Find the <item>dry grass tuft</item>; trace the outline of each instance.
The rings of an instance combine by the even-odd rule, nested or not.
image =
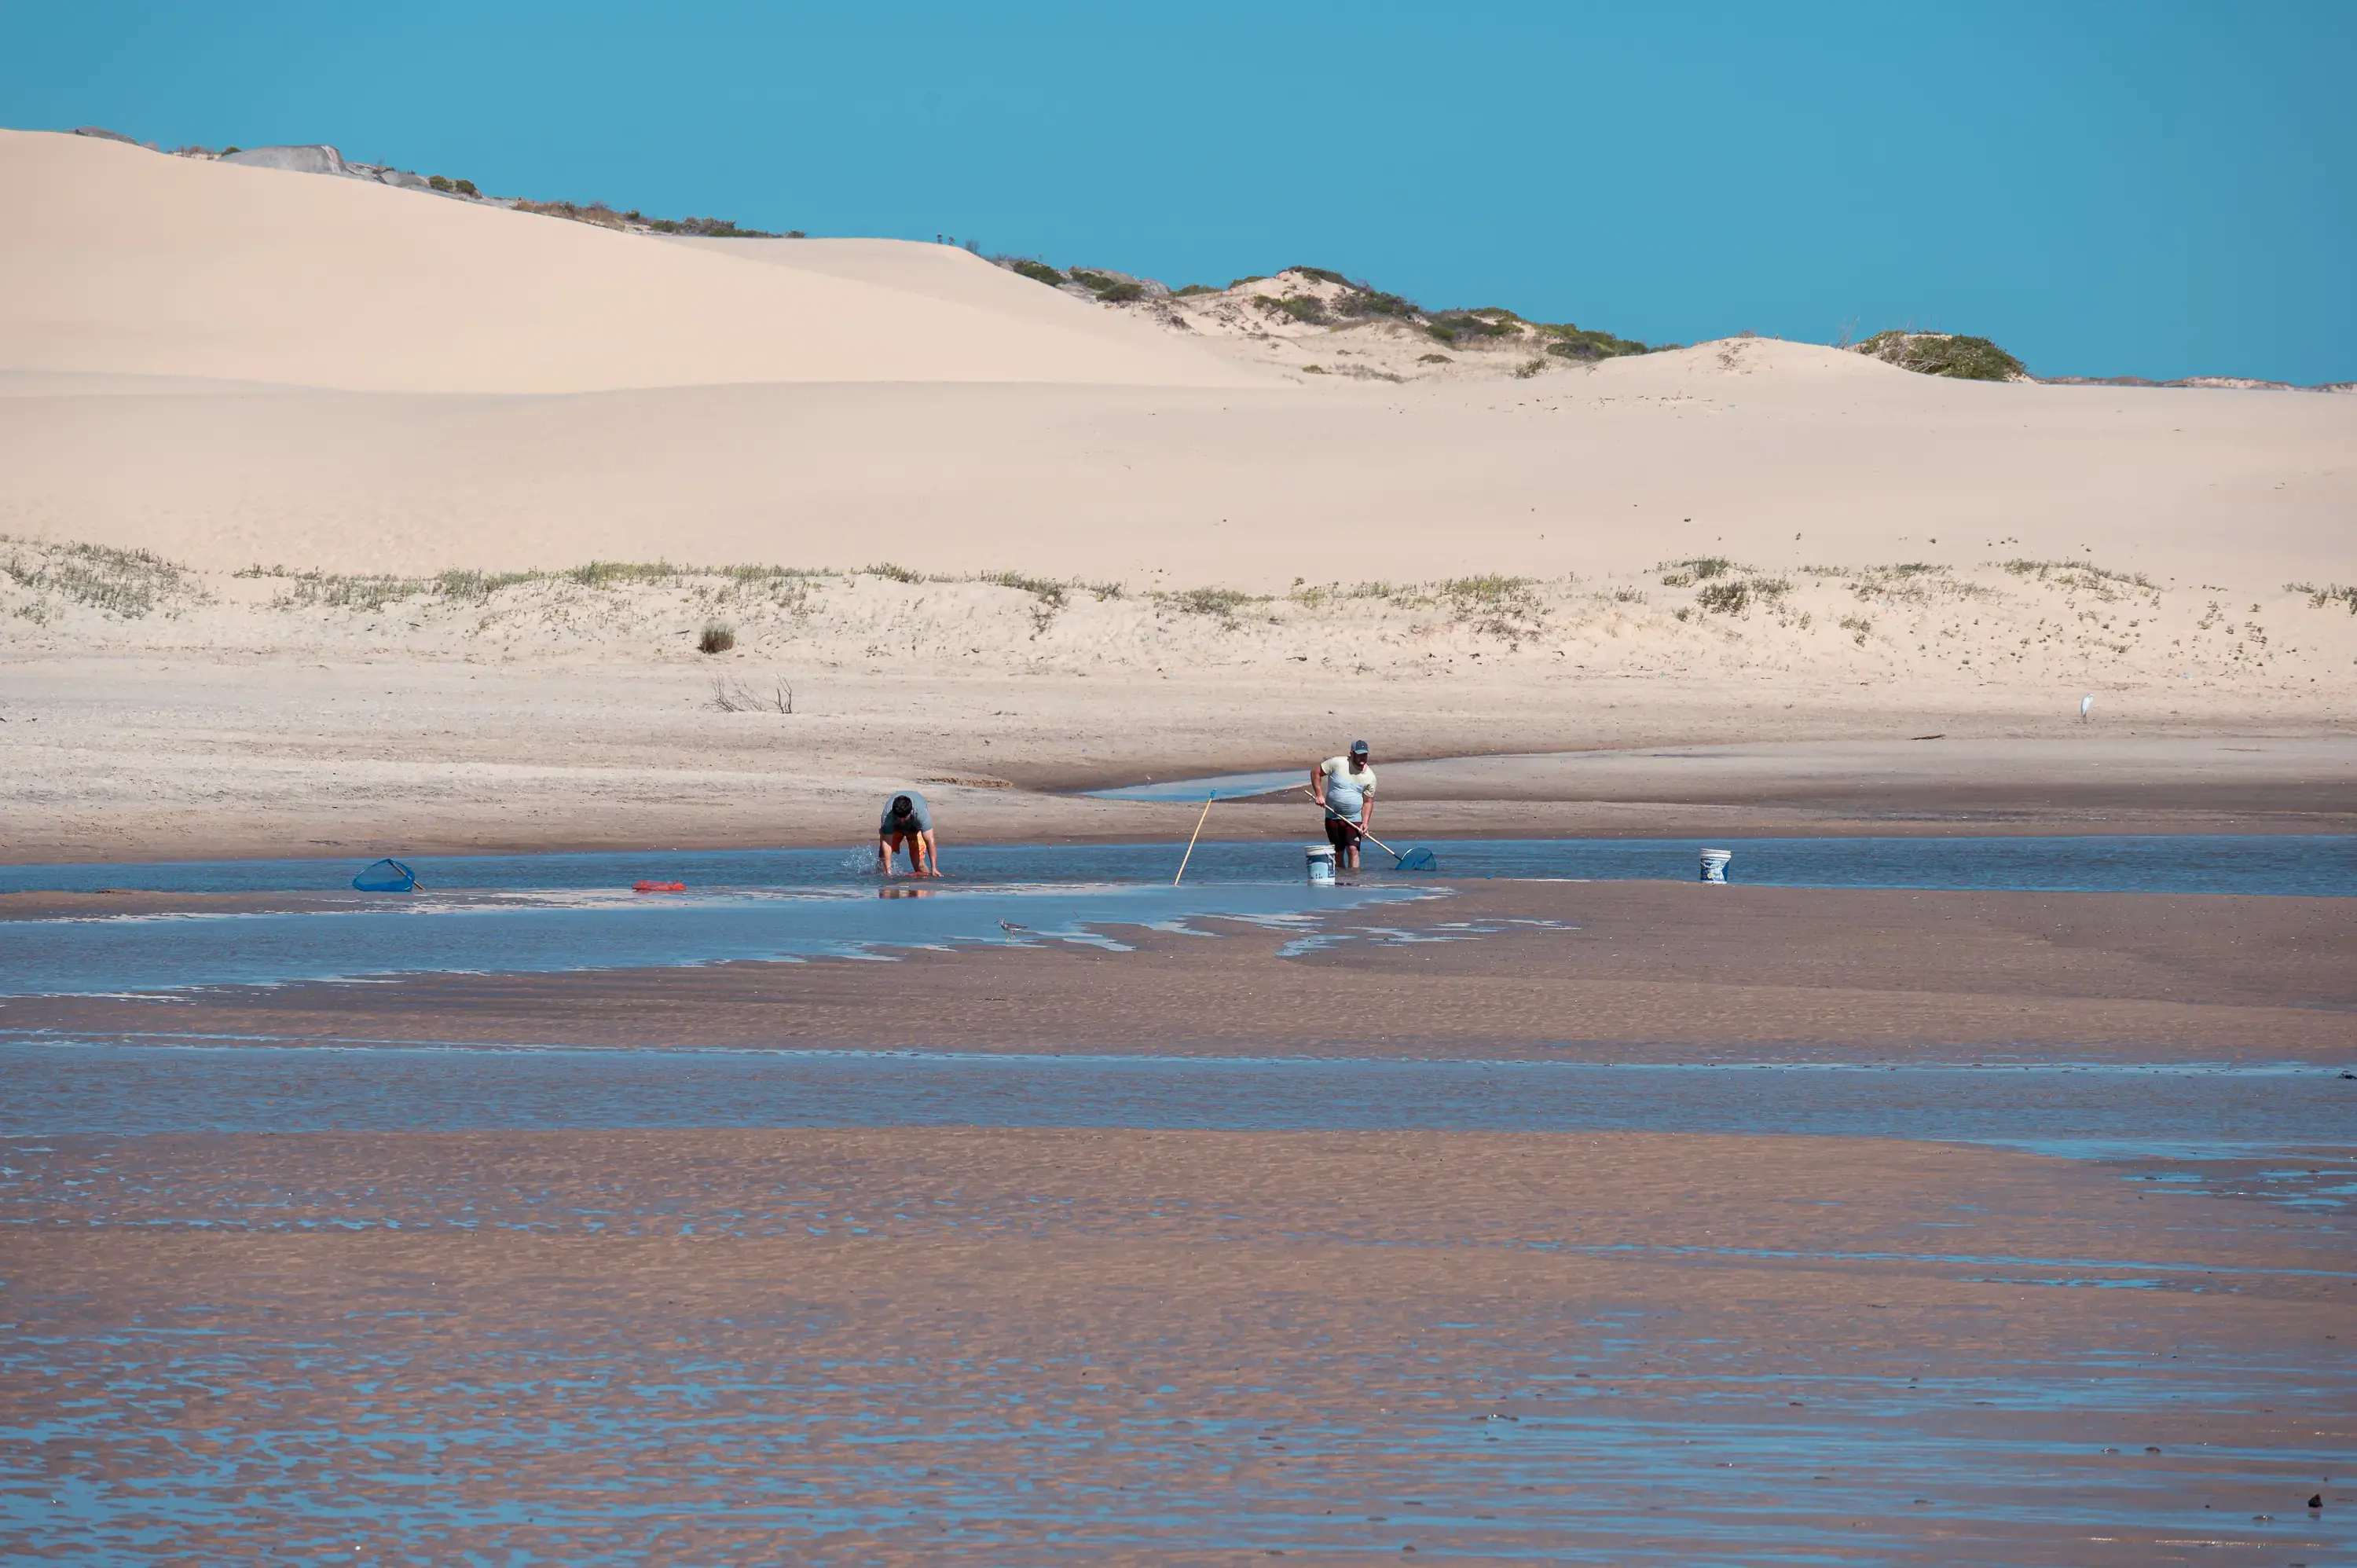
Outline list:
[[[1688,558],[1681,561],[1663,562],[1655,568],[1664,574],[1662,579],[1663,585],[1677,587],[1690,586],[1698,582],[1706,582],[1739,569],[1728,558],[1713,556]]]
[[[1536,579],[1493,574],[1447,580],[1437,585],[1437,596],[1458,620],[1470,624],[1475,630],[1498,637],[1518,646],[1523,639],[1534,637],[1543,629],[1544,612],[1536,593]]]
[[[789,716],[794,713],[795,693],[792,685],[782,679],[773,680],[771,693],[765,696],[757,693],[740,681],[726,677],[715,677],[713,683],[713,706],[724,712],[772,712]]]
[[[185,569],[145,550],[122,550],[91,543],[42,542],[0,535],[0,544],[8,547],[0,573],[45,599],[53,595],[124,618],[140,618],[168,601],[201,602],[206,597]],[[35,606],[20,607],[17,613],[28,619],[46,620],[47,607],[37,601]]]
[[[2116,573],[2085,562],[2016,559],[2000,564],[2007,572],[2018,577],[2029,577],[2070,591],[2083,592],[2106,600],[2114,598],[2124,589],[2135,589],[2157,595],[2163,590],[2143,574]]]
[[[1256,595],[1228,587],[1210,586],[1155,595],[1157,600],[1189,614],[1214,617],[1232,624],[1238,611],[1245,606],[1268,602],[1271,596]]]
[[[1068,585],[1059,581],[1008,571],[982,575],[973,580],[1030,594],[1035,601],[1031,612],[1035,632],[1045,631],[1069,600]]]
[[[2336,604],[2343,605],[2352,615],[2357,615],[2357,585],[2345,586],[2335,584],[2319,588],[2309,583],[2286,584],[2286,591],[2308,596],[2310,608],[2323,609]]]

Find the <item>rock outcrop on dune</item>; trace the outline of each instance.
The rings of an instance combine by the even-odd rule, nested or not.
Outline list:
[[[1587,364],[1653,350],[1646,344],[1573,324],[1533,321],[1501,306],[1432,309],[1326,267],[1291,266],[1271,275],[1239,278],[1223,288],[1190,285],[1176,289],[1150,277],[1079,265],[1063,272],[1029,257],[999,256],[996,265],[1017,275],[1175,332],[1200,338],[1232,358],[1305,376],[1329,375],[1387,382],[1512,376],[1526,380],[1555,362]]]
[[[262,146],[220,154],[216,161],[243,166],[272,168],[294,172],[336,176],[347,175],[348,167],[338,148],[326,145]]]
[[[2048,384],[2143,388],[2190,388],[2218,390],[2292,391],[2348,394],[2357,392],[2357,381],[2331,382],[2306,385],[2252,378],[2216,376],[2199,376],[2159,381],[2136,376],[2100,377],[2056,376],[2037,378]]]
[[[338,147],[325,143],[218,149],[191,145],[170,148],[171,155],[182,158],[348,178],[419,191],[429,191],[452,200],[579,221],[627,232],[670,235],[683,234],[748,238],[803,238],[801,230],[783,235],[741,227],[727,220],[691,217],[679,220],[654,219],[636,210],[619,211],[601,202],[544,201],[484,193],[472,180],[347,159]],[[73,134],[145,146],[151,152],[163,150],[100,126],[81,127]]]
[[[1679,343],[1651,345],[1577,325],[1531,320],[1502,306],[1433,310],[1329,269],[1294,265],[1271,275],[1239,278],[1223,288],[1191,284],[1176,289],[1152,277],[1089,265],[1060,269],[1035,258],[1005,254],[992,259],[1000,268],[1070,296],[1203,338],[1232,357],[1296,373],[1389,381],[1533,377],[1547,368],[1547,357],[1592,365],[1607,359],[1677,349]],[[1912,372],[1946,379],[2056,384],[2347,392],[2357,390],[2357,381],[2309,386],[2250,378],[2206,375],[2158,381],[2140,377],[2037,376],[2015,356],[1985,337],[1908,328],[1887,329],[1848,347],[1851,351]]]
[[[223,159],[172,158],[99,137],[0,131],[0,196],[13,220],[0,255],[0,371],[191,379],[360,391],[428,392],[569,392],[756,382],[864,381],[1192,386],[1250,385],[1261,378],[1194,346],[1146,332],[1108,338],[1091,307],[1071,301],[1062,320],[1028,320],[857,279],[783,268],[361,179],[317,177]],[[982,260],[931,246],[985,274]]]

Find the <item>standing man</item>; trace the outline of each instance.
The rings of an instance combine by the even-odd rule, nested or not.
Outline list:
[[[1360,868],[1360,840],[1371,827],[1376,777],[1371,764],[1369,744],[1363,739],[1353,741],[1347,754],[1331,757],[1312,768],[1309,790],[1325,812],[1325,825],[1329,842],[1335,848],[1341,869],[1353,872]]]
[[[887,804],[879,825],[878,855],[878,875],[888,877],[895,875],[895,854],[905,846],[909,859],[911,875],[939,877],[937,843],[928,805],[922,794],[911,790],[894,795]]]

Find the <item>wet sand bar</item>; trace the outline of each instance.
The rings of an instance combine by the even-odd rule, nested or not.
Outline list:
[[[2357,1440],[2343,1329],[2352,1283],[2344,1241],[2317,1216],[2152,1190],[2082,1164],[1921,1144],[1770,1138],[894,1131],[58,1139],[12,1182],[5,1305],[15,1347],[0,1385],[14,1537],[35,1552],[349,1552],[363,1560],[792,1553],[843,1561],[1199,1560],[1273,1550],[1676,1562],[1776,1555],[1917,1562],[2156,1563],[2211,1541],[2202,1560],[2284,1562],[2349,1545],[2347,1487],[2328,1483]]]
[[[2229,1117],[2255,1144],[2299,1127],[2314,1179],[2188,1182],[2166,1156],[2123,1164],[1935,1142],[1722,1132],[1232,1131],[943,1126],[361,1132],[361,1102],[312,1101],[280,1132],[108,1133],[29,1122],[20,1086],[0,1157],[0,1530],[15,1556],[205,1561],[266,1553],[380,1560],[1229,1561],[1275,1551],[1326,1563],[1415,1552],[1486,1562],[2328,1563],[2357,1547],[2348,1153],[2330,1137],[2352,1036],[2351,900],[1495,885],[1330,928],[1328,944],[1280,958],[1286,933],[1146,934],[1132,952],[1051,945],[871,961],[285,987],[176,998],[7,1002],[0,1027],[199,1042],[242,1033],[302,1071],[431,1072],[413,1053],[295,1049],[332,1042],[1071,1051],[1436,1057],[1873,1064],[2048,1060],[2159,1064],[2240,1063],[2260,1089]],[[73,1073],[135,1070],[26,1035]],[[640,1049],[649,1071],[710,1059]]]
[[[535,975],[453,974],[362,983],[222,989],[160,997],[0,998],[0,1030],[263,1040],[924,1049],[1582,1057],[1630,1060],[1875,1058],[1982,1053],[1993,1059],[2265,1060],[2357,1063],[2357,898],[1809,889],[1631,882],[1448,884],[1453,896],[1337,915],[1317,942],[1235,922],[1197,921],[1204,936],[1110,927],[1132,952],[1040,939],[993,952],[907,952],[897,961],[819,961]]]

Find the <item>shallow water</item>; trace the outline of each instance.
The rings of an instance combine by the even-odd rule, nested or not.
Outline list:
[[[1082,792],[1087,796],[1099,799],[1170,803],[1202,801],[1214,796],[1222,800],[1242,800],[1307,787],[1308,770],[1305,768],[1282,770],[1228,774],[1157,782],[1154,781]]]
[[[2310,1390],[2303,1367],[2214,1350],[2200,1367],[2018,1350],[2005,1365],[1961,1354],[1925,1374],[1797,1365],[1738,1338],[1676,1334],[1603,1309],[1571,1333],[1512,1318],[1429,1329],[1417,1355],[1340,1337],[1233,1363],[1189,1339],[978,1343],[910,1327],[879,1348],[783,1291],[759,1316],[634,1316],[627,1293],[594,1294],[550,1316],[474,1335],[479,1306],[435,1294],[319,1305],[223,1280],[191,1316],[0,1351],[0,1377],[37,1376],[61,1403],[58,1420],[10,1434],[15,1459],[0,1458],[0,1523],[27,1553],[85,1562],[272,1560],[500,1563],[879,1561],[1092,1562],[1290,1552],[1579,1563],[2145,1563],[2169,1561],[2339,1562],[2352,1539],[2344,1508],[2302,1518],[2295,1501],[2346,1458],[2325,1434],[2259,1448],[2173,1437],[2245,1407],[2255,1387],[2303,1432],[2338,1427],[2341,1379]],[[1549,1330],[1581,1351],[1534,1354],[1528,1336]],[[1094,1364],[1118,1377],[1112,1391],[1077,1374]]]
[[[54,1316],[0,1337],[0,1385],[32,1391],[0,1430],[0,1552],[80,1561],[666,1562],[877,1556],[889,1543],[923,1561],[1101,1561],[1128,1553],[1346,1552],[1593,1562],[2341,1561],[2353,1542],[2345,1507],[2309,1517],[2296,1504],[2346,1463],[2347,1373],[2307,1350],[2206,1344],[2164,1361],[2117,1349],[2059,1356],[1976,1328],[1922,1365],[1812,1364],[1742,1316],[1704,1324],[1681,1304],[1562,1303],[1580,1326],[1514,1316],[1418,1325],[1412,1338],[1303,1332],[1264,1359],[1232,1356],[1224,1323],[1168,1342],[1115,1325],[1100,1347],[1124,1380],[1109,1391],[1073,1374],[1088,1342],[1057,1331],[976,1342],[972,1323],[901,1323],[885,1338],[800,1302],[793,1279],[741,1320],[655,1302],[630,1277],[508,1317],[415,1278],[392,1294],[337,1294],[334,1272],[204,1276],[168,1312],[116,1312],[108,1293],[48,1304],[38,1270],[6,1281]],[[578,1246],[592,1239],[808,1238],[817,1247],[937,1237],[949,1246],[1136,1226],[1071,1198],[886,1208],[773,1182],[726,1191],[605,1177],[587,1200],[425,1166],[397,1181],[369,1162],[251,1166],[161,1133],[646,1128],[973,1126],[1739,1133],[1959,1141],[2108,1163],[2167,1217],[2169,1194],[2229,1193],[2330,1218],[2357,1197],[2357,1081],[2313,1065],[1667,1065],[511,1047],[316,1047],[148,1037],[0,1039],[0,1231],[46,1242],[96,1230],[128,1259],[146,1239],[230,1230],[267,1247],[426,1242]],[[1297,844],[1199,849],[1187,889],[1167,889],[1169,845],[964,850],[937,897],[878,898],[856,852],[480,857],[414,861],[428,885],[490,889],[300,913],[0,923],[0,989],[123,989],[428,968],[516,970],[770,958],[986,941],[1117,941],[1124,929],[1242,918],[1318,940],[1316,913],[1426,891],[1405,881],[1317,895],[1299,885]],[[1804,885],[2357,893],[2357,840],[2353,839],[1735,840],[1737,879]],[[1914,1291],[2004,1288],[2102,1304],[2349,1289],[2352,1278],[2312,1268],[2213,1270],[2170,1255],[2168,1228],[2029,1256],[1943,1228],[1932,1247],[1861,1235],[1811,1251],[1582,1241],[1576,1225],[1475,1237],[1455,1242],[1749,1270],[1905,1270]],[[1693,842],[1443,844],[1444,874],[1691,877]],[[200,891],[340,889],[357,861],[0,871],[0,887],[136,886]],[[1343,1249],[1368,1241],[1306,1213],[1286,1235]],[[619,889],[653,875],[690,881],[692,897],[640,900]],[[2229,1426],[2263,1398],[2272,1427]]]
[[[350,897],[296,909],[0,921],[0,994],[83,994],[442,972],[538,972],[780,960],[940,946],[1054,940],[1113,942],[1106,931],[1124,925],[1182,929],[1186,921],[1225,917],[1308,928],[1318,916],[1434,890],[1431,879],[1386,875],[1380,853],[1355,886],[1311,889],[1301,877],[1297,844],[1200,845],[1179,888],[1167,883],[1175,864],[1169,845],[997,846],[963,851],[956,876],[936,883],[878,882],[859,852],[800,850],[414,858],[426,894]],[[2357,897],[2357,835],[1729,841],[1732,880],[1770,886],[2194,892]],[[0,867],[0,891],[141,888],[179,893],[342,893],[358,863],[284,861]],[[1692,876],[1700,841],[1441,841],[1440,876],[1621,879]],[[685,881],[688,894],[640,896],[626,890],[640,878]]]
[[[461,1048],[390,1045],[298,1048],[217,1041],[137,1044],[21,1039],[0,1043],[0,1135],[15,1138],[94,1133],[937,1126],[1548,1132],[1632,1131],[1891,1138],[1975,1143],[2095,1159],[2245,1160],[2284,1151],[2318,1152],[2276,1183],[2283,1195],[2337,1206],[2357,1171],[2343,1155],[2357,1151],[2357,1083],[2330,1066],[1618,1065],[1586,1062],[1218,1058],[725,1049]]]
[[[2045,837],[1394,840],[1395,848],[1432,847],[1440,876],[1693,880],[1701,847],[1731,849],[1730,881],[1765,886],[2259,894],[2357,897],[2357,835],[2083,835]],[[683,880],[693,889],[873,887],[873,848],[847,848],[404,857],[428,888],[621,891],[639,879]],[[343,890],[366,861],[359,858],[0,866],[0,892],[124,887],[191,892],[280,892]],[[1036,884],[1167,884],[1179,864],[1179,843],[963,846],[952,842],[944,853],[948,886]],[[1303,843],[1204,842],[1187,865],[1187,883],[1296,883],[1304,879]],[[1372,850],[1366,855],[1369,878],[1383,881],[1389,858]],[[1315,818],[1305,812],[1305,841],[1315,834]]]
[[[903,883],[872,889],[717,890],[674,897],[599,891],[377,896],[299,909],[91,917],[0,922],[0,994],[124,994],[231,984],[269,984],[426,972],[535,972],[868,956],[928,948],[1076,942],[1117,949],[1122,927],[1187,932],[1207,918],[1244,921],[1316,940],[1319,917],[1421,895],[1406,886],[1315,889],[1299,885],[1224,883],[1185,886],[945,886]]]

